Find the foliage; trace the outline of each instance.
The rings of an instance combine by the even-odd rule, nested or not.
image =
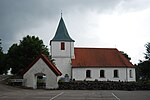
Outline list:
[[[146,49],[145,58],[148,60],[150,60],[150,42],[149,42],[145,45]]]
[[[18,44],[14,44],[9,48],[8,53],[8,57],[7,61],[8,63],[8,67],[9,65],[11,69],[12,67],[12,74],[16,74],[18,73],[27,67],[40,53],[42,53],[49,57],[49,59],[53,61],[51,58],[50,54],[49,56],[48,48],[42,43],[44,42],[37,37],[33,36],[31,36],[27,35],[27,36],[22,39],[24,40],[20,40],[20,43]]]
[[[0,40],[0,74],[3,74],[3,67],[2,69],[3,66],[2,62],[3,54],[1,44],[1,38]]]
[[[144,62],[140,62],[138,65],[139,71],[140,73],[139,74],[141,78],[141,79],[146,80],[150,80],[150,61],[142,61]]]
[[[150,79],[150,42],[145,45],[146,49],[145,58],[147,60],[143,61],[140,61],[140,62],[137,67],[137,72],[139,73],[137,73],[139,78],[142,80],[144,80],[149,81]]]
[[[5,73],[6,75],[8,68],[5,66],[6,62],[6,54],[4,54],[1,46],[1,38],[0,40],[0,74],[4,74]]]
[[[0,40],[0,52],[2,52],[2,48],[1,46],[2,42],[1,44],[1,38]]]
[[[131,58],[131,57],[128,56],[128,54],[122,51],[120,51],[130,62]]]

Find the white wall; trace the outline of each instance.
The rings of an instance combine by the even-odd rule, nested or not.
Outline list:
[[[63,58],[61,57],[67,58],[65,57],[69,58],[73,58],[74,56],[74,42],[70,42],[60,41],[52,41],[51,44],[51,54],[53,58]],[[65,44],[65,50],[61,50],[61,42],[64,42]]]
[[[73,68],[72,71],[72,79],[79,80],[87,80],[94,81],[96,79],[100,81],[108,81],[106,80],[115,81],[120,81],[118,80],[123,81],[136,81],[135,78],[135,68]],[[86,78],[86,70],[91,70],[91,78]],[[105,72],[105,76],[104,78],[100,78],[100,70],[104,70]],[[119,77],[118,78],[114,78],[114,70],[118,70],[119,74]],[[132,74],[133,76],[131,79],[128,74],[129,74],[129,70],[132,70]]]
[[[25,83],[26,88],[27,87],[30,87],[36,89],[37,87],[37,78],[35,74],[40,73],[42,73],[46,75],[46,87],[47,89],[58,88],[57,77],[54,72],[50,69],[44,61],[40,58],[28,71],[24,74],[23,78],[27,80]]]
[[[64,77],[66,73],[67,74],[69,75],[69,78],[71,78],[71,62],[70,58],[53,58],[56,60],[54,61],[58,69],[61,71],[62,75],[58,77],[58,79],[59,81],[59,78]]]
[[[65,76],[65,74],[68,74],[70,79],[71,77],[71,59],[74,58],[74,42],[57,41],[52,41],[51,44],[51,54],[53,59],[55,59],[55,61],[54,61],[58,69],[61,71],[62,75],[63,76],[59,76],[58,79],[59,80],[60,78]],[[64,42],[65,44],[65,50],[61,50],[61,42]]]
[[[129,68],[127,69],[128,75],[128,81],[136,81],[136,75],[135,68]],[[130,77],[130,70],[132,71],[131,75],[132,74],[131,76],[133,77]]]

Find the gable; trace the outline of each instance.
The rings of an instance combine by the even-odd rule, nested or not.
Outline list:
[[[84,67],[133,67],[133,64],[120,53],[117,49],[113,48],[75,48],[75,59],[72,59],[72,66],[73,68]]]
[[[52,65],[52,63],[44,54],[40,54],[27,68],[22,72],[22,76],[23,75],[27,72],[28,72],[28,70],[32,68],[38,61],[40,61],[41,58],[43,61],[48,67],[49,68],[58,76],[61,76],[62,74],[57,68],[53,63]]]

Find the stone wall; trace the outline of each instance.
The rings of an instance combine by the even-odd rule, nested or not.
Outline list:
[[[73,81],[71,82],[59,82],[59,89],[62,90],[150,90],[150,82],[121,82],[105,81],[93,81],[95,82],[91,81]]]

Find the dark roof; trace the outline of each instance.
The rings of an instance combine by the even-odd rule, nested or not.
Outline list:
[[[117,49],[113,48],[75,48],[75,59],[72,59],[72,67],[75,68],[93,67],[133,67],[133,64],[120,53]]]
[[[61,17],[57,30],[54,37],[51,41],[61,41],[74,42],[73,38],[72,40],[71,37],[69,35],[66,27],[62,17]]]
[[[27,67],[22,73],[23,76],[36,62],[41,58],[47,65],[57,76],[61,76],[62,74],[57,68],[48,58],[48,57],[43,54],[41,54]]]

